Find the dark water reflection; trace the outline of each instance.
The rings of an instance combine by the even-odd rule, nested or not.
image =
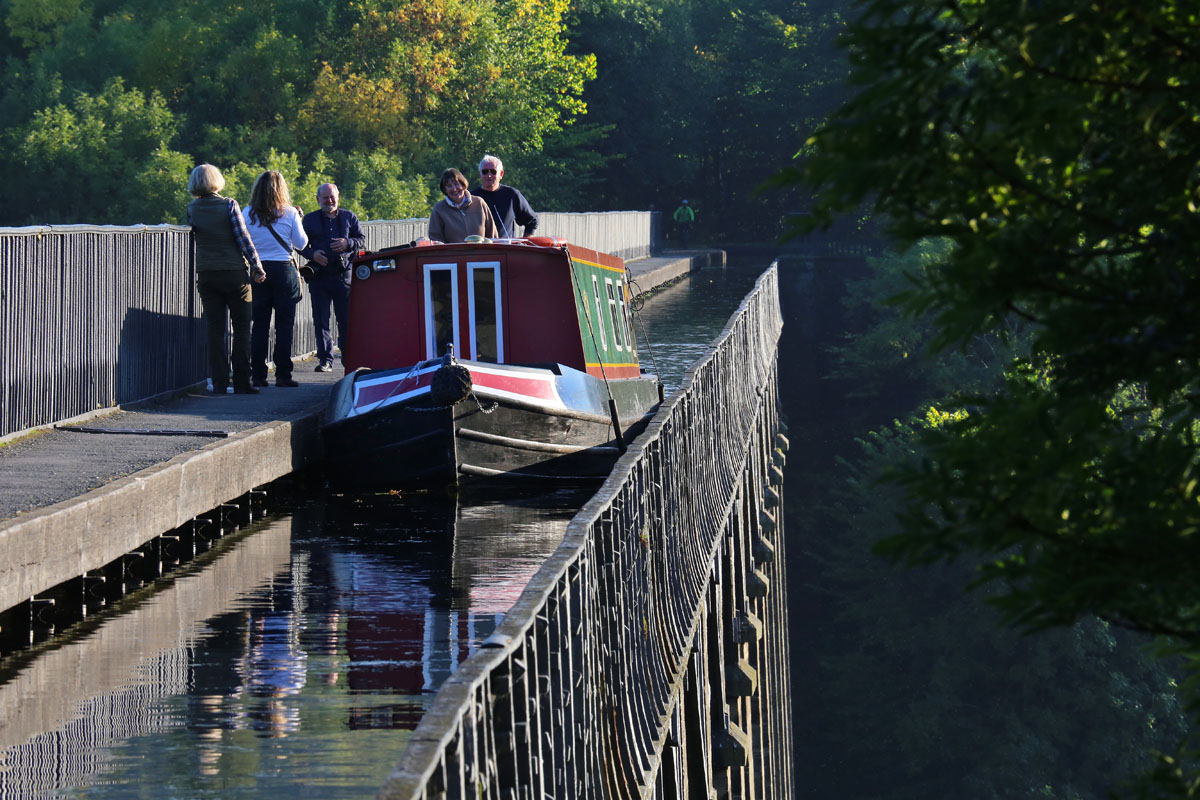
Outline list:
[[[358,796],[382,783],[439,684],[481,644],[561,537],[567,521],[587,494],[563,493],[466,505],[427,496],[317,497],[298,502],[292,513],[257,525],[210,560],[130,603],[90,631],[58,643],[23,668],[6,673],[0,689],[0,784],[3,796],[175,797]]]
[[[461,501],[421,494],[343,496],[298,492],[284,512],[254,526],[168,580],[123,600],[117,607],[48,643],[39,651],[0,662],[0,797],[331,798],[370,795],[382,784],[441,682],[484,641],[549,553],[557,546],[569,520],[591,491]],[[664,380],[672,389],[717,334],[765,264],[706,271],[647,300],[641,316]]]
[[[759,276],[769,265],[769,261],[756,260],[730,263],[727,268],[703,270],[680,282],[660,290],[647,298],[636,322],[641,363],[646,370],[657,364],[658,372],[669,392],[679,387],[685,373],[708,349]]]

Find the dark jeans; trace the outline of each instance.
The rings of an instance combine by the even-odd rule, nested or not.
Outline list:
[[[330,304],[332,303],[338,329],[338,345],[344,362],[346,354],[346,343],[345,334],[348,323],[349,300],[350,288],[340,275],[318,273],[309,285],[318,360],[322,362],[333,362],[332,350],[333,346],[330,328]]]
[[[275,340],[272,356],[275,366],[276,380],[291,378],[293,365],[291,358],[294,329],[295,311],[299,287],[299,277],[291,261],[264,261],[263,265],[267,275],[265,282],[253,285],[253,330],[251,342],[251,362],[252,378],[265,382],[268,370],[267,355],[272,314],[275,319]]]
[[[252,310],[251,282],[245,269],[203,271],[197,272],[197,285],[206,325],[210,373],[214,391],[224,392],[230,381],[231,359],[226,347],[227,317],[232,323],[232,375],[235,388],[246,388],[250,386],[250,341]]]

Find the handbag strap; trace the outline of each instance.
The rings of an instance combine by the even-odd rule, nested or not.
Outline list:
[[[271,223],[267,223],[266,226],[269,231],[277,241],[289,254],[289,259],[291,259],[293,251],[293,248],[276,232]]]

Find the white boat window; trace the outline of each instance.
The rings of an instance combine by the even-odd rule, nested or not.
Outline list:
[[[498,261],[483,262],[468,262],[468,293],[470,340],[471,348],[470,357],[475,360],[496,363],[504,363],[500,265]]]
[[[614,285],[611,278],[605,278],[605,287],[607,295],[609,310],[609,315],[613,323],[614,341],[617,351],[624,351],[624,343],[623,326],[614,291]]]
[[[596,316],[595,323],[596,330],[592,334],[598,337],[604,352],[607,353],[608,349],[605,320],[597,276],[593,275],[592,278]]]
[[[458,307],[457,264],[424,264],[426,359],[438,358],[446,353],[448,345],[454,345],[455,354],[460,353]]]

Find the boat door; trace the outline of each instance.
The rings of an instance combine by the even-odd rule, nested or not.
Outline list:
[[[467,260],[466,265],[468,289],[468,317],[471,359],[494,363],[504,363],[503,310],[501,299],[501,264],[500,260],[476,261]]]
[[[457,357],[495,363],[504,363],[503,317],[501,265],[500,259],[460,257],[454,261],[423,263],[425,335],[425,359],[441,358],[451,344]]]

